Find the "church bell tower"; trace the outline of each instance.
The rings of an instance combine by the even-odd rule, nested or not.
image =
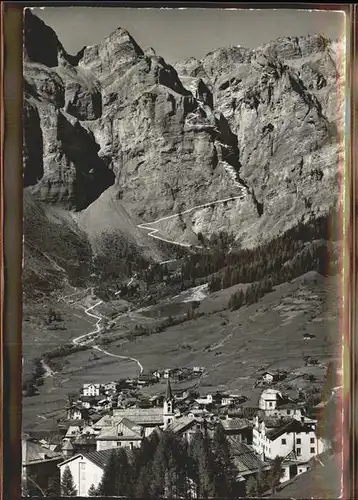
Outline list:
[[[174,400],[171,387],[170,380],[168,377],[167,382],[166,392],[163,405],[163,412],[164,430],[167,429],[169,425],[173,422],[174,418]]]

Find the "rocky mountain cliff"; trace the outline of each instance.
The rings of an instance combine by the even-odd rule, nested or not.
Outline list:
[[[178,213],[183,216],[159,221],[153,226],[164,239],[196,244],[199,231],[206,235],[222,230],[232,231],[244,246],[252,246],[305,219],[327,212],[338,196],[338,165],[342,147],[337,134],[342,105],[337,89],[344,80],[342,42],[331,42],[318,35],[299,38],[282,38],[255,50],[233,47],[219,49],[198,60],[191,58],[170,66],[151,49],[142,50],[128,32],[120,27],[99,44],[83,48],[75,57],[67,54],[53,30],[28,10],[25,14],[24,47],[24,185],[28,194],[36,203],[71,212],[71,218],[93,243],[101,234],[102,222],[112,231],[123,231],[123,217],[128,237],[136,238],[140,221],[148,223]],[[155,241],[143,231],[141,246],[149,254],[158,257]],[[190,211],[188,209],[220,200],[224,202]]]

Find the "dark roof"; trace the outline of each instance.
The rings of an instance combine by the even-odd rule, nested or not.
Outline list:
[[[255,471],[262,467],[270,465],[266,462],[263,462],[255,453],[251,447],[245,443],[239,442],[229,437],[228,439],[234,459],[235,464],[238,470],[238,473],[241,474],[246,472]]]
[[[131,449],[127,448],[122,448],[120,449],[108,449],[104,450],[78,454],[60,463],[59,466],[63,465],[73,460],[78,457],[84,457],[91,461],[91,462],[95,464],[102,469],[104,469],[110,458],[113,453],[123,453],[123,451],[126,453],[129,461],[133,460],[134,455]]]
[[[73,444],[77,445],[96,445],[96,439],[94,435],[79,435],[73,442]]]
[[[312,424],[308,423],[303,423],[293,419],[293,420],[289,421],[285,423],[281,426],[268,431],[266,435],[272,441],[276,439],[283,434],[287,432],[308,432],[314,430],[314,428],[312,428]]]
[[[341,481],[342,459],[342,454],[338,454],[324,459],[321,464],[317,459],[311,469],[304,473],[297,476],[291,480],[284,483],[278,492],[270,497],[273,498],[314,498],[327,499],[340,498],[341,494]]]
[[[112,453],[123,453],[123,450],[127,453],[127,455],[128,459],[132,460],[133,456],[133,454],[130,449],[126,448],[123,448],[122,450],[110,449],[92,452],[84,454],[85,457],[100,467],[104,469]]]
[[[61,459],[62,455],[58,452],[53,452],[53,451],[38,444],[30,440],[24,439],[22,441],[22,459],[23,465],[30,465],[31,463],[35,463],[40,461]]]
[[[243,418],[234,418],[230,419],[225,419],[221,421],[221,423],[225,430],[229,431],[232,430],[238,430],[250,427],[252,427],[252,426],[251,422],[247,419]]]
[[[165,397],[166,401],[169,401],[173,399],[172,389],[171,388],[170,380],[168,377],[167,381],[166,392]]]

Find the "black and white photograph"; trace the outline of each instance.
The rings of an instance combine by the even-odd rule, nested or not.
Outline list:
[[[342,418],[344,389],[342,316],[343,217],[347,195],[346,126],[347,37],[345,12],[301,9],[186,8],[79,6],[30,7],[23,10],[23,207],[21,492],[23,497],[97,497],[195,499],[262,498],[340,498],[342,489],[343,439]]]

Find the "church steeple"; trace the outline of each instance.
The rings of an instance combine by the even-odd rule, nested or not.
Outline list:
[[[168,376],[167,383],[165,399],[166,401],[170,401],[173,400],[172,390],[171,388],[170,379]]]
[[[167,384],[165,396],[163,406],[163,415],[164,429],[167,429],[169,425],[173,422],[174,418],[174,400],[171,387],[170,381],[169,377],[167,380]]]

